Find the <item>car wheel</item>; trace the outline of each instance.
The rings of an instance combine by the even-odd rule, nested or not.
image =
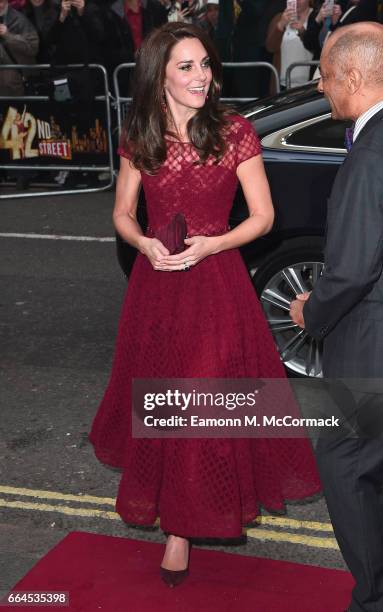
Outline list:
[[[289,374],[302,377],[322,377],[322,343],[309,336],[306,331],[293,323],[289,315],[290,302],[294,299],[297,293],[312,290],[323,269],[323,253],[320,248],[313,246],[298,249],[286,249],[253,272],[252,279],[261,303],[282,360]]]

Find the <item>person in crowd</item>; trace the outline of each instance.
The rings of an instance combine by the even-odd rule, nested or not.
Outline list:
[[[85,64],[92,63],[103,64],[104,58],[104,25],[99,7],[93,0],[60,0],[53,25],[48,29],[44,38],[44,44],[50,56],[53,67],[49,76],[51,84],[56,79],[66,79],[68,91],[78,117],[92,112],[95,96],[104,93],[105,89],[101,72],[91,69],[71,70],[64,67],[69,64]],[[55,181],[68,188],[74,186],[77,180],[85,180],[81,173],[70,173],[62,171],[55,176]],[[85,181],[90,182],[96,176],[90,172]]]
[[[54,63],[59,64],[82,63],[88,63],[92,62],[101,63],[102,59],[101,47],[103,40],[103,25],[100,12],[96,4],[91,0],[61,0],[59,15],[51,34],[51,38],[54,43],[55,48],[54,53]]]
[[[189,538],[196,537],[239,538],[244,524],[256,519],[260,504],[272,511],[284,511],[284,499],[302,499],[318,494],[321,488],[311,446],[307,439],[244,438],[146,439],[132,436],[132,382],[134,378],[283,378],[287,377],[261,307],[238,248],[267,233],[273,225],[274,212],[257,135],[250,121],[220,105],[221,67],[215,48],[206,32],[190,24],[175,22],[165,24],[145,39],[137,59],[133,100],[120,144],[121,161],[113,217],[116,231],[138,251],[124,302],[111,377],[89,435],[99,461],[123,469],[115,509],[127,523],[152,526],[159,514],[163,532],[168,536],[160,573],[167,586],[178,586],[188,575]],[[238,181],[246,195],[250,216],[231,231],[227,223]],[[163,237],[177,220],[177,213],[183,213],[188,237],[181,241],[179,254],[171,254]],[[149,225],[145,235],[135,217],[141,185],[145,192]]]
[[[215,44],[222,62],[229,62],[233,61],[233,46],[232,42],[235,20],[235,9],[233,0],[219,0],[218,21],[215,36]],[[226,76],[225,74],[224,87],[226,86]]]
[[[272,55],[266,48],[266,38],[269,24],[275,14],[284,10],[286,0],[238,0],[241,9],[234,28],[233,39],[233,60],[239,62],[245,62],[272,61]],[[270,71],[266,69],[256,68],[252,69],[236,69],[233,77],[237,96],[244,97],[262,97],[268,94],[270,83]]]
[[[323,43],[328,35],[339,27],[362,21],[377,21],[378,17],[376,0],[353,0],[334,4],[332,11],[330,11],[325,0],[310,14],[306,28],[301,34],[302,41],[306,49],[313,53],[313,60],[319,60]]]
[[[103,63],[104,26],[100,11],[93,0],[61,0],[56,20],[49,32],[46,45],[51,46],[52,54],[52,64],[62,66],[73,64]],[[56,75],[69,78],[69,88],[73,98],[89,101],[94,98],[95,93],[102,93],[103,87],[101,74],[91,69],[67,71],[61,69]]]
[[[37,56],[39,45],[39,38],[35,29],[28,19],[20,12],[9,5],[8,0],[0,0],[0,64],[34,64]],[[18,69],[12,70],[0,70],[0,90],[2,95],[11,96],[20,96],[24,94],[23,75],[22,71]]]
[[[301,33],[301,38],[305,48],[312,53],[313,60],[319,60],[323,43],[326,38],[335,28],[342,15],[342,8],[337,2],[330,9],[325,0],[310,14],[306,28]]]
[[[118,9],[115,0],[94,0],[100,11],[104,30],[103,39],[103,59],[102,63],[105,67],[108,73],[109,83],[110,90],[114,93],[113,74],[116,67],[123,63],[133,63],[135,60],[135,47],[131,29],[128,22]],[[119,78],[120,90],[123,95],[128,96],[130,85],[130,71],[125,70],[120,73]]]
[[[219,0],[208,0],[206,4],[206,9],[203,20],[201,22],[201,27],[207,30],[208,33],[212,40],[215,42],[218,25],[219,17]]]
[[[289,65],[295,62],[302,62],[312,60],[313,54],[304,47],[301,38],[303,32],[307,26],[308,19],[310,14],[313,10],[310,5],[310,0],[297,0],[297,10],[296,15],[290,8],[286,8],[282,13],[277,13],[273,18],[269,26],[266,41],[266,47],[269,52],[273,54],[273,63],[280,75],[280,83],[282,87],[286,87],[286,71]],[[293,86],[298,86],[307,82],[310,77],[310,68],[305,66],[293,69],[291,84]],[[275,93],[272,88],[271,93]]]
[[[143,39],[155,28],[167,22],[167,10],[159,0],[115,0],[111,5],[114,12],[126,21],[129,29],[129,33],[133,43],[134,52],[136,53],[141,46]]]
[[[9,5],[13,8],[17,10],[23,9],[25,6],[27,0],[9,0]]]
[[[40,43],[37,59],[37,63],[51,63],[53,58],[54,52],[52,37],[52,30],[59,17],[59,8],[55,0],[26,0],[22,11],[33,25],[39,36]]]
[[[224,62],[233,62],[233,45],[232,41],[235,21],[235,6],[233,0],[219,0],[218,13],[218,19],[216,28],[214,32],[214,43],[221,61]],[[222,97],[231,97],[235,95],[235,86],[233,82],[233,70],[228,68],[224,68],[223,78],[222,93]]]
[[[383,185],[381,175],[383,157],[383,25],[371,21],[338,28],[325,43],[320,61],[321,76],[317,88],[329,101],[333,120],[354,122],[346,134],[347,155],[336,176],[328,204],[325,266],[311,293],[300,294],[291,304],[290,316],[295,323],[318,341],[323,341],[323,371],[327,388],[337,387],[336,392],[339,398],[339,382],[344,385],[345,391],[342,409],[345,423],[350,425],[348,432],[345,428],[331,436],[324,434],[318,441],[316,453],[329,512],[337,541],[355,582],[348,612],[380,612],[383,608],[383,522],[382,517],[383,457],[382,427],[383,369],[383,239]]]
[[[338,27],[342,25],[350,25],[362,21],[378,21],[378,8],[380,3],[376,0],[343,0],[339,2],[342,8],[342,15],[337,25]]]

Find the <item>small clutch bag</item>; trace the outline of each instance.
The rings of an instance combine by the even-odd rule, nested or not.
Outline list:
[[[162,227],[155,233],[155,237],[159,239],[168,250],[171,255],[180,253],[185,250],[186,246],[184,243],[187,233],[186,222],[184,215],[181,213],[177,213],[167,225]]]

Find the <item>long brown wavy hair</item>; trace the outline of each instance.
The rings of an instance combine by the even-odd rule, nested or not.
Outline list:
[[[216,164],[222,158],[226,147],[224,136],[225,129],[229,123],[226,116],[232,112],[219,102],[222,85],[222,67],[216,51],[208,35],[200,28],[193,25],[180,22],[169,22],[152,32],[144,41],[138,55],[134,74],[132,106],[125,122],[121,144],[131,153],[133,165],[138,169],[154,175],[164,162],[167,156],[165,135],[170,134],[166,114],[163,110],[163,96],[166,67],[173,47],[181,40],[187,38],[196,38],[202,43],[210,59],[212,78],[207,98],[203,107],[197,110],[187,124],[187,130],[189,138],[199,155],[200,163],[204,163],[211,154],[216,158]]]

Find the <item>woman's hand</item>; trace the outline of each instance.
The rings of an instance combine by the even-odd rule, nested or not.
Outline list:
[[[322,5],[315,19],[315,21],[319,24],[323,23],[325,19],[325,18],[329,17],[332,13],[333,12],[329,12],[327,2],[326,4],[326,0]]]
[[[341,8],[338,4],[334,4],[333,8],[329,10],[328,6],[326,2],[324,2],[321,7],[315,19],[318,24],[322,24],[326,17],[331,17],[332,25],[336,25],[340,18],[342,14]]]
[[[218,237],[214,236],[194,236],[191,238],[187,238],[183,241],[190,247],[181,253],[174,255],[169,255],[162,258],[161,267],[156,269],[159,269],[169,271],[174,271],[185,270],[185,263],[190,267],[194,266],[208,256],[215,253],[216,251]]]
[[[169,256],[169,250],[163,245],[161,241],[156,238],[152,238],[144,236],[143,235],[138,246],[141,253],[145,255],[149,260],[151,264],[155,270],[162,270],[166,269],[163,264],[164,257]]]
[[[183,19],[191,17],[192,13],[192,9],[189,7],[182,10],[180,8],[178,15],[179,21],[182,21]]]
[[[295,30],[296,30],[299,35],[301,35],[304,33],[305,29],[305,20],[300,20],[290,23],[290,27]]]
[[[292,9],[288,8],[286,8],[282,14],[280,19],[277,25],[277,28],[282,32],[285,30],[289,23],[293,22],[296,18],[296,14]]]

